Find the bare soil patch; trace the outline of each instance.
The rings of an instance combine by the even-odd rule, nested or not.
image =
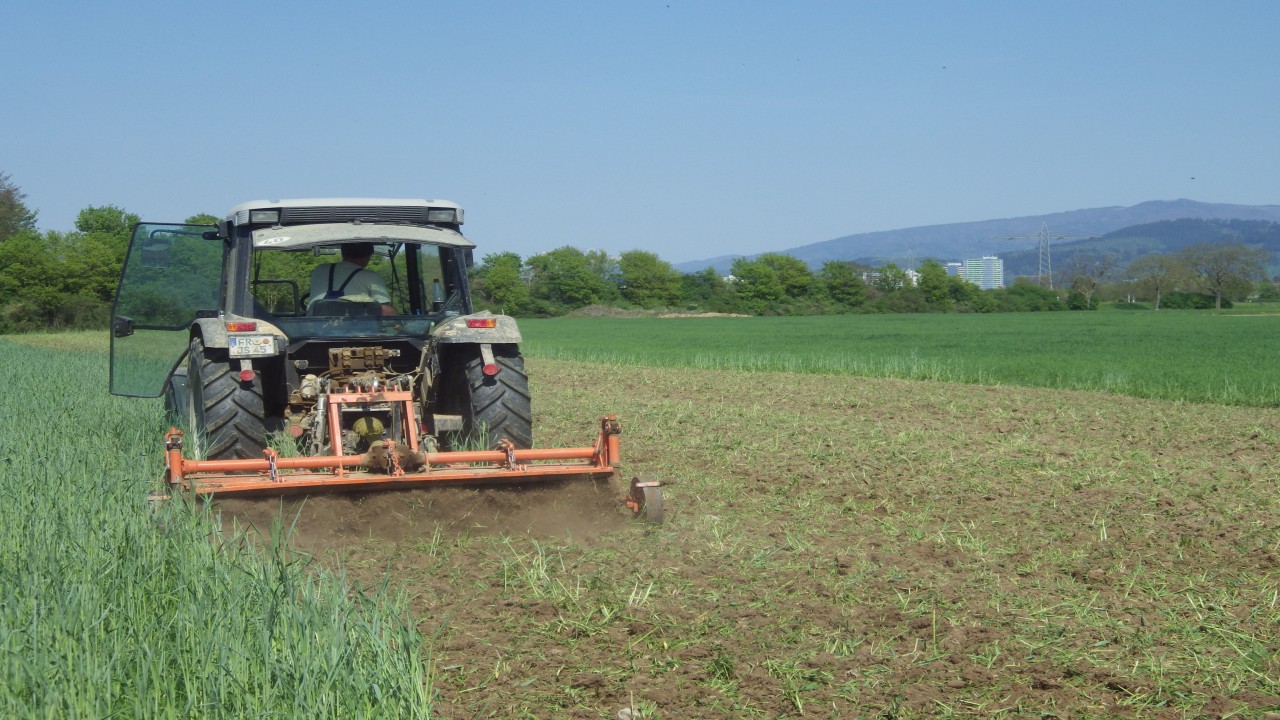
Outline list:
[[[580,445],[591,436],[594,418],[611,411],[622,417],[625,472],[669,478],[667,525],[652,529],[625,518],[617,503],[622,487],[569,482],[550,487],[485,490],[453,488],[285,503],[297,543],[372,585],[386,574],[407,593],[431,650],[437,718],[615,718],[625,708],[636,717],[694,718],[867,717],[1171,718],[1261,717],[1280,708],[1280,528],[1276,496],[1280,411],[1137,400],[1104,394],[824,376],[631,368],[531,359],[540,445]],[[224,511],[261,526],[281,507],[279,501],[223,502]]]

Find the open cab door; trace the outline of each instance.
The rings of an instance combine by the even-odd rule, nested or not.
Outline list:
[[[201,314],[217,312],[221,293],[224,245],[215,226],[174,224],[141,223],[135,226],[112,310],[111,331],[110,392],[116,395],[157,398],[164,390],[167,381],[187,350],[191,324]]]

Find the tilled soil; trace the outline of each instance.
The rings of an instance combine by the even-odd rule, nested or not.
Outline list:
[[[283,502],[294,544],[372,586],[386,576],[406,594],[429,649],[439,718],[1111,717],[1263,717],[1280,710],[1280,535],[1276,496],[1280,411],[1146,401],[1102,394],[807,375],[669,370],[530,360],[539,446],[586,444],[598,416],[613,411],[622,419],[625,477],[603,484],[587,480],[521,488],[453,488]],[[641,473],[666,478],[667,522],[656,529],[630,519],[620,507],[625,480]],[[281,501],[223,501],[227,515],[264,527],[281,509]]]

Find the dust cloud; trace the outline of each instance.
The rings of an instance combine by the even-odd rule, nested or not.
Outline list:
[[[250,499],[219,499],[214,506],[221,513],[224,532],[231,533],[238,527],[268,537],[277,521],[296,549],[314,552],[370,540],[402,544],[463,535],[523,535],[539,539],[568,538],[583,540],[619,529],[630,519],[622,504],[626,486],[621,480],[597,481],[587,477],[517,485],[477,487],[453,486],[423,489]]]

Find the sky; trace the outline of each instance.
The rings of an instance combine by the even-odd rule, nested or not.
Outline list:
[[[510,251],[526,256],[566,245],[612,253],[646,249],[673,263],[785,249],[856,233],[1177,199],[1244,204],[1280,204],[1280,2],[1252,1],[787,2],[659,0],[573,2],[301,1],[137,2],[10,0],[0,23],[0,171],[22,190],[42,230],[71,230],[80,209],[111,204],[153,222],[178,221],[202,211],[222,217],[235,203],[266,198],[337,197],[443,198],[461,203],[479,255]]]

